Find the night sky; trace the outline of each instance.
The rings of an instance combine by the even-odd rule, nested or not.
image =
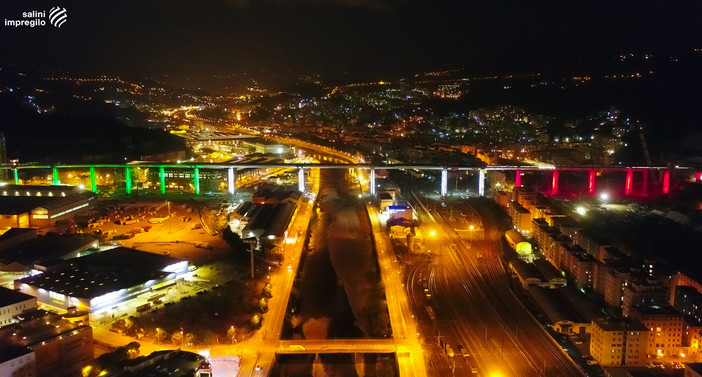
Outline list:
[[[0,8],[0,64],[36,65],[86,73],[111,73],[140,76],[166,74],[177,76],[265,71],[278,74],[320,72],[325,77],[375,77],[446,68],[465,68],[475,73],[530,72],[579,72],[598,69],[613,61],[616,54],[629,51],[674,54],[702,47],[702,1],[615,2],[581,1],[540,2],[537,6],[518,1],[487,1],[476,3],[467,1],[339,0],[178,0],[60,1],[6,0]],[[18,19],[22,11],[50,9],[54,4],[66,7],[70,18],[62,27],[13,28],[4,24],[4,19]]]

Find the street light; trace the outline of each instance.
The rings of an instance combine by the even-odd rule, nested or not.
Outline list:
[[[600,194],[600,199],[606,204],[609,199],[609,194],[606,192],[604,192]]]
[[[469,237],[470,235],[469,243],[472,248],[473,235],[474,225],[470,225],[469,228]]]
[[[232,325],[229,330],[230,335],[231,333],[232,345],[235,343],[236,343],[236,331],[233,325]]]
[[[430,230],[429,233],[429,237],[431,238],[435,238],[436,236],[436,231],[434,230]],[[429,240],[427,240],[427,247],[431,246],[429,244]],[[427,250],[428,253],[432,252],[431,251],[431,249],[429,248]]]

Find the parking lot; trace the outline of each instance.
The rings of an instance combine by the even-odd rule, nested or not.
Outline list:
[[[215,254],[229,249],[227,244],[217,235],[209,234],[201,219],[197,209],[190,205],[177,203],[155,202],[139,202],[141,203],[121,204],[104,208],[102,216],[94,216],[82,223],[78,223],[73,231],[94,235],[101,238],[103,244],[108,245],[129,247],[188,260],[192,264],[200,264],[207,263]]]

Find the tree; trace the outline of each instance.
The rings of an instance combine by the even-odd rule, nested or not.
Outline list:
[[[184,342],[183,335],[181,331],[175,331],[171,336],[171,341],[174,345],[178,346],[182,346]]]
[[[186,334],[185,332],[185,341],[186,345],[190,345],[194,344],[197,338],[196,334],[195,334],[191,332],[187,332]]]
[[[235,251],[239,252],[240,251],[247,251],[247,249],[242,241],[240,236],[232,231],[229,227],[225,227],[222,232],[222,237],[227,244]]]
[[[168,334],[164,329],[158,328],[156,330],[155,336],[157,343],[157,344],[164,341],[168,338]]]

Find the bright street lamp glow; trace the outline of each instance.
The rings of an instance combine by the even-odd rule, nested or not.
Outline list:
[[[437,233],[433,230],[432,229],[429,233],[430,236],[434,237],[436,234]]]
[[[576,211],[579,215],[583,216],[585,215],[587,211],[585,207],[581,206],[577,206],[579,207],[576,207]]]
[[[604,192],[600,194],[600,198],[602,201],[606,201],[610,198],[609,197],[608,193]]]

